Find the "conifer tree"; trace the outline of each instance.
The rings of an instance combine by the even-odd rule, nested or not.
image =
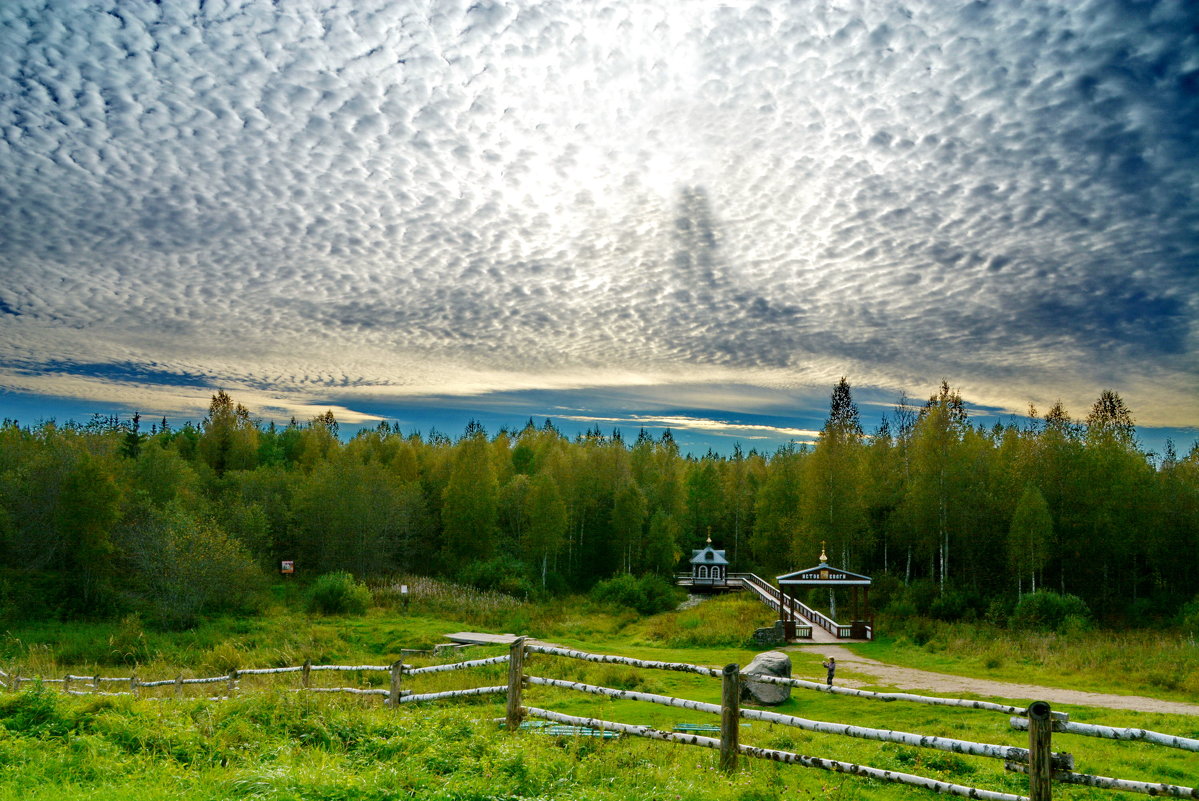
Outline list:
[[[250,419],[248,409],[239,403],[235,404],[225,390],[219,390],[212,398],[207,416],[202,425],[202,433],[197,444],[200,455],[220,478],[229,469],[251,469],[257,464],[258,430]]]

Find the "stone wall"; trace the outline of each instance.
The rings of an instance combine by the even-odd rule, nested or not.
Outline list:
[[[770,647],[786,644],[783,621],[777,620],[772,627],[756,629],[752,636],[752,642],[755,646]]]

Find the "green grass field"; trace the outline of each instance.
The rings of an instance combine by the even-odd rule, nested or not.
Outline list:
[[[891,664],[974,677],[1125,695],[1144,695],[1167,700],[1196,702],[1199,697],[1199,643],[1175,631],[1086,631],[1063,635],[1050,632],[1016,632],[982,624],[925,623],[921,638],[931,637],[920,646],[907,636],[882,636],[872,643],[853,646],[857,653]]]
[[[801,767],[744,759],[735,775],[720,773],[715,751],[628,737],[612,740],[504,733],[493,720],[503,715],[502,696],[386,708],[375,698],[292,693],[297,676],[243,678],[241,696],[226,702],[71,697],[46,689],[0,695],[0,800],[193,799],[764,799],[813,797],[845,799],[927,799],[929,791]],[[716,666],[748,662],[754,653],[743,646],[744,632],[769,620],[769,610],[743,599],[724,597],[691,609],[643,619],[568,603],[539,607],[525,605],[450,614],[449,600],[415,604],[406,612],[380,607],[359,618],[310,618],[278,608],[258,619],[214,621],[190,633],[146,632],[136,624],[37,626],[11,630],[0,646],[0,666],[21,665],[22,673],[126,675],[136,660],[138,676],[148,679],[221,672],[231,667],[283,666],[304,661],[386,665],[404,648],[425,646],[460,628],[526,632],[583,650]],[[753,721],[742,729],[742,742],[915,774],[991,790],[1024,794],[1028,781],[992,760],[809,732]],[[775,711],[809,718],[1001,744],[1025,745],[1027,735],[1011,730],[1003,714],[856,699],[794,689],[791,699]],[[1079,772],[1192,785],[1199,783],[1199,756],[1174,749],[1057,735],[1054,749],[1074,752]],[[530,655],[525,668],[534,674],[719,703],[720,681],[699,676]],[[531,686],[524,703],[571,714],[670,729],[677,722],[716,723],[713,715]],[[1199,717],[1063,707],[1077,720],[1199,737]],[[862,647],[871,656],[933,670],[982,670],[947,646],[936,652],[892,641]],[[409,688],[421,692],[505,683],[506,665],[409,678]],[[1054,675],[1052,663],[1039,666],[1046,684],[1108,688],[1111,674],[1082,660],[1072,675]],[[385,674],[319,674],[324,685],[385,686]],[[1134,798],[1107,791],[1057,785],[1055,795],[1064,799]],[[818,675],[817,656],[793,654],[796,675]],[[463,655],[473,659],[505,652],[504,648],[480,648]],[[503,625],[526,620],[528,629]]]

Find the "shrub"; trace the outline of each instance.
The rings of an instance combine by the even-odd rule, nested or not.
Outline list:
[[[153,657],[144,632],[140,617],[136,614],[131,614],[124,617],[114,633],[108,637],[107,643],[112,659],[123,664],[135,665],[147,662]]]
[[[317,578],[307,592],[307,611],[323,614],[363,614],[371,603],[371,594],[366,585],[355,581],[352,575],[345,571],[325,574]]]
[[[950,590],[941,595],[930,604],[929,611],[930,616],[937,619],[950,622],[962,620],[972,611],[967,597],[964,593]]]
[[[193,514],[180,503],[172,502],[151,512],[143,522],[122,531],[120,544],[130,569],[130,576],[123,592],[147,620],[165,629],[187,629],[197,625],[202,613],[251,610],[264,579],[249,553],[237,540],[211,520]]]
[[[933,581],[928,579],[916,579],[909,584],[904,593],[904,600],[913,607],[918,615],[926,615],[930,614],[933,604],[940,595],[937,584]]]
[[[1089,625],[1090,612],[1085,603],[1078,597],[1070,594],[1062,595],[1049,591],[1041,591],[1022,595],[1010,619],[1011,628],[1028,630],[1059,631],[1068,629],[1075,630]]]
[[[887,619],[902,620],[912,618],[917,616],[917,611],[915,605],[905,599],[897,598],[882,608],[881,612]]]
[[[998,597],[991,600],[988,605],[985,616],[985,621],[998,627],[1006,627],[1014,608],[1011,602],[1007,598]]]
[[[529,569],[525,563],[518,559],[509,555],[500,555],[488,560],[471,562],[463,568],[458,577],[461,582],[481,590],[497,592],[526,599],[534,594],[534,586],[528,575]]]
[[[679,603],[677,592],[673,586],[660,576],[649,574],[636,578],[629,574],[624,574],[598,583],[591,589],[590,598],[597,603],[630,608],[644,615],[654,614],[672,609]]]
[[[645,574],[638,581],[646,600],[645,606],[637,609],[644,614],[654,614],[671,610],[677,607],[680,602],[680,593],[674,585],[660,575],[652,574]]]
[[[10,731],[35,736],[42,735],[61,737],[70,732],[74,724],[59,708],[59,702],[54,692],[47,689],[39,682],[32,691],[27,691],[8,698],[0,706],[0,726]]]
[[[871,599],[875,608],[884,609],[902,596],[904,589],[903,583],[899,577],[888,574],[884,574],[875,578],[870,589]]]
[[[1182,629],[1184,634],[1192,638],[1199,637],[1199,594],[1193,600],[1183,605],[1178,614],[1177,620],[1179,625]]]

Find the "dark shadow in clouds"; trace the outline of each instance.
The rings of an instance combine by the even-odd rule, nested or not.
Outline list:
[[[1026,322],[1033,323],[1047,333],[1063,333],[1082,344],[1104,343],[1109,345],[1131,347],[1136,352],[1170,356],[1183,354],[1193,325],[1184,303],[1177,298],[1157,295],[1140,288],[1111,284],[1074,295],[1061,294],[1038,299],[1023,317]]]
[[[88,378],[97,378],[120,383],[184,387],[191,388],[213,386],[212,376],[158,369],[130,362],[110,363],[77,363],[62,361],[51,361],[37,364],[11,363],[0,365],[29,375],[44,374],[70,375]]]
[[[677,278],[684,292],[693,289],[716,288],[724,284],[724,272],[719,256],[720,235],[707,190],[701,186],[691,186],[681,189],[678,201],[678,209],[674,232],[676,247],[674,258]]]

